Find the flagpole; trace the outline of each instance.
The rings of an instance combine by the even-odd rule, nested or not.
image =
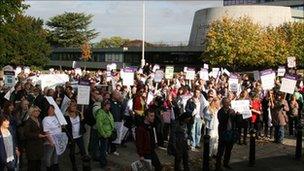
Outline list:
[[[142,0],[142,17],[143,15],[142,22],[142,52],[141,67],[143,68],[145,64],[145,0]]]

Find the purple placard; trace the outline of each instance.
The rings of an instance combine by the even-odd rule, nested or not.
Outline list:
[[[201,68],[201,71],[205,71],[206,72],[207,71],[208,73],[208,69],[204,68]]]
[[[195,69],[193,68],[187,68],[187,71],[195,71]]]
[[[134,69],[135,68],[127,67],[123,69],[123,72],[129,72],[130,73],[131,72],[135,72]]]
[[[238,79],[238,76],[236,74],[232,73],[230,75],[231,80],[232,79]]]
[[[80,79],[78,83],[79,85],[90,86],[90,81],[86,80],[82,80]]]
[[[260,71],[260,75],[262,76],[272,74],[274,71],[272,69],[268,69],[266,70]]]
[[[290,74],[285,74],[284,78],[293,80],[297,80],[296,76],[288,75]]]

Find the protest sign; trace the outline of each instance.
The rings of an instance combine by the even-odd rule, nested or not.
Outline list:
[[[161,82],[161,81],[164,77],[164,72],[161,70],[156,70],[155,73],[154,77],[154,81],[157,83]]]
[[[238,91],[238,87],[239,83],[238,84],[238,79],[237,75],[234,74],[230,74],[230,76],[228,82],[229,87],[229,91],[236,92]]]
[[[22,68],[20,67],[16,67],[15,71],[15,75],[17,78],[18,74],[20,74],[22,72]]]
[[[63,154],[65,150],[68,143],[68,138],[66,134],[67,133],[59,133],[57,134],[52,134],[51,137],[55,146],[56,151],[57,155],[59,155]]]
[[[269,90],[271,89],[276,85],[274,84],[275,80],[275,72],[272,71],[274,70],[269,69],[267,70],[261,71],[260,74],[261,81],[262,85],[262,88],[265,90]]]
[[[64,97],[62,101],[61,108],[62,113],[65,113],[69,105],[71,100],[70,101],[70,97],[69,99],[65,94]]]
[[[127,133],[129,129],[128,128],[124,126],[124,122],[115,122],[115,128],[117,132],[117,136],[116,140],[115,140],[111,143],[117,144],[121,144],[121,143],[123,139]]]
[[[83,80],[79,81],[77,97],[77,104],[84,105],[89,105],[90,95],[90,82],[88,81],[81,81]]]
[[[117,64],[115,63],[110,63],[112,64],[108,64],[106,67],[107,71],[110,71],[118,69],[117,68]]]
[[[77,68],[73,71],[75,71],[75,75],[77,75],[82,76],[82,72],[81,68]]]
[[[12,93],[15,89],[14,87],[10,87],[12,88],[5,94],[4,98],[8,100],[10,100],[10,97]]]
[[[203,68],[208,70],[209,69],[209,65],[208,64],[204,64],[203,67]]]
[[[155,71],[160,69],[160,66],[157,64],[155,64],[152,69],[153,72],[157,72]]]
[[[13,71],[6,71],[8,70],[4,71],[4,85],[8,87],[13,87],[15,84],[15,72]]]
[[[199,72],[199,75],[200,79],[205,80],[205,81],[209,80],[209,78],[208,69],[202,68],[201,69]]]
[[[189,67],[185,67],[184,66],[183,71],[185,74],[187,72],[187,68]]]
[[[67,123],[65,119],[63,114],[59,108],[57,104],[54,100],[52,96],[45,96],[46,99],[49,103],[50,104],[54,106],[55,110],[55,114],[57,118],[59,123],[61,124],[59,125],[67,125]]]
[[[242,114],[243,119],[246,119],[251,117],[252,115],[252,113],[250,109],[250,101],[248,100],[235,100],[231,101],[231,108],[237,112],[241,114]]]
[[[127,86],[131,86],[134,85],[134,70],[131,68],[124,68],[123,71],[123,73],[121,77],[122,77],[122,81],[123,85]]]
[[[64,84],[69,81],[69,76],[66,74],[41,74],[38,78],[40,81],[42,90],[46,87],[53,88],[57,85],[60,84]]]
[[[30,67],[24,67],[24,72],[26,75],[30,74],[30,70],[31,72]]]
[[[220,68],[212,68],[212,70],[209,74],[210,77],[217,78],[219,76]]]
[[[195,78],[195,69],[193,68],[187,68],[186,75],[186,79],[189,80],[194,80]]]
[[[280,91],[283,92],[290,94],[293,94],[296,86],[297,80],[295,76],[287,75],[286,74],[284,78],[282,78],[281,88],[280,86]]]
[[[152,161],[147,159],[143,160],[138,160],[132,163],[131,166],[132,171],[150,171],[154,170],[152,168]]]
[[[284,76],[286,71],[285,67],[282,67],[282,66],[278,68],[277,73],[278,76]]]
[[[172,66],[166,66],[165,71],[165,78],[168,79],[173,79],[174,71],[174,67]]]
[[[288,57],[287,60],[287,64],[288,68],[295,68],[296,66],[296,58],[294,57]]]
[[[254,70],[256,71],[253,71],[254,79],[256,81],[260,80],[260,72],[258,70]]]

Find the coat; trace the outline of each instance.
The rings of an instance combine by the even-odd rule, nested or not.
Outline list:
[[[5,152],[5,148],[3,138],[1,131],[0,132],[0,165],[4,165],[8,162],[6,162],[7,156]],[[13,141],[14,155],[16,159],[16,145],[17,143],[16,144],[16,140],[17,142],[16,137],[14,133],[10,128],[9,130],[12,137],[13,135]]]
[[[114,129],[115,128],[114,121],[112,114],[110,112],[106,113],[104,110],[100,109],[97,111],[96,118],[96,123],[97,129],[99,133],[100,136],[104,138],[109,138],[112,134],[112,132]]]
[[[38,137],[38,135],[43,133],[42,126],[42,124],[41,123],[39,127],[36,122],[30,118],[25,122],[24,129],[24,135],[26,140],[26,144],[25,147],[26,151],[27,159],[32,160],[41,160],[43,156],[43,147],[44,139]]]
[[[69,116],[64,116],[67,122],[66,128],[65,131],[68,137],[70,142],[74,141],[73,140],[72,128],[72,124]],[[80,119],[80,125],[79,134],[82,135],[86,132],[84,125],[85,123],[83,122],[85,121]]]
[[[151,154],[154,150],[155,146],[156,148],[155,140],[153,132],[153,127],[152,125],[148,125],[144,123],[142,124],[136,128],[135,132],[136,134],[136,139],[135,143],[136,143],[137,152],[140,157]]]
[[[271,111],[272,117],[273,126],[274,125],[285,126],[287,124],[288,120],[288,116],[286,114],[287,111],[289,111],[289,107],[287,101],[285,100],[281,100],[283,101],[276,101]]]

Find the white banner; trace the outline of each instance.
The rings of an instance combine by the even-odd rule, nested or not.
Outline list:
[[[276,78],[275,72],[274,72],[271,70],[264,70],[266,71],[261,71],[261,75],[260,77],[262,85],[263,90],[268,90],[272,89],[275,85],[275,76]]]
[[[55,88],[56,85],[60,84],[64,84],[69,81],[69,76],[65,74],[43,74],[38,77],[38,78],[41,82],[41,86],[42,90],[46,87]]]
[[[51,135],[53,142],[54,143],[57,155],[59,155],[63,154],[65,150],[68,143],[68,138],[66,134],[67,133],[58,133],[60,134],[55,134]]]
[[[46,99],[49,103],[50,104],[54,106],[55,108],[55,114],[61,126],[62,125],[67,125],[67,123],[65,119],[63,114],[59,108],[57,104],[54,100],[53,97],[49,96],[45,96]]]
[[[123,73],[122,71],[123,74],[121,75],[123,82],[122,80],[122,84],[126,86],[130,86],[134,85],[134,74],[133,70],[129,69],[123,69]]]
[[[241,114],[242,114],[243,119],[246,119],[251,117],[252,115],[252,113],[250,109],[250,101],[248,100],[235,100],[231,101],[231,108],[237,112]]]
[[[161,70],[157,70],[155,73],[154,77],[154,81],[157,83],[160,83],[161,81],[164,77],[164,72]]]
[[[194,80],[195,78],[195,69],[191,68],[187,68],[186,77],[187,80]]]
[[[165,69],[165,78],[168,79],[173,79],[174,71],[174,67],[172,66],[167,66]]]
[[[77,104],[85,105],[89,105],[90,95],[90,86],[80,85],[78,85],[77,101]]]
[[[115,122],[115,126],[117,133],[117,139],[111,143],[117,144],[121,144],[121,143],[123,139],[126,135],[128,131],[128,128],[124,126],[124,122]]]
[[[199,70],[199,73],[200,79],[208,81],[206,80],[209,80],[209,77],[208,70],[204,68],[202,68],[200,72]]]
[[[69,105],[71,100],[69,99],[71,98],[69,98],[65,95],[61,104],[61,110],[63,114],[65,113]]]

